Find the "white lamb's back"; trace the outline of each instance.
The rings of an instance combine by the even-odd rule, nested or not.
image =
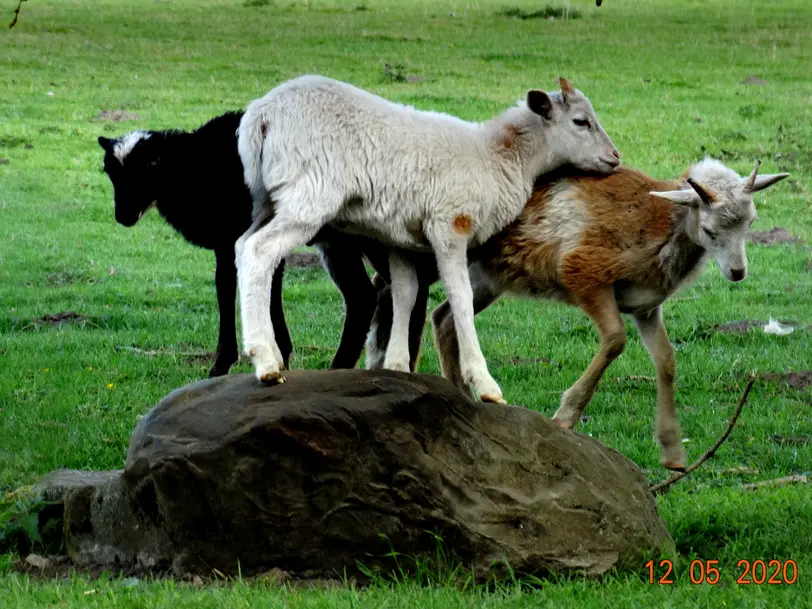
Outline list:
[[[441,200],[468,198],[472,190],[487,188],[487,183],[483,178],[486,143],[481,136],[481,126],[444,113],[423,111],[386,100],[350,85],[319,76],[304,76],[281,85],[250,106],[248,111],[260,114],[265,119],[267,136],[263,144],[262,171],[266,190],[273,192],[295,181],[302,171],[308,171],[311,180],[323,180],[325,189],[341,192],[347,198],[358,197],[372,204],[364,213],[365,218],[378,207],[385,216],[384,209],[410,198],[409,213],[420,213]],[[347,214],[357,214],[357,210],[347,210]]]

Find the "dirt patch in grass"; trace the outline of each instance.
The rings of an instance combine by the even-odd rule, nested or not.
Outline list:
[[[812,387],[812,370],[796,371],[784,373],[769,373],[762,375],[762,378],[773,381],[782,382],[791,388],[797,390],[804,390]]]
[[[45,325],[58,326],[70,323],[82,323],[86,321],[87,317],[72,311],[63,311],[53,314],[47,314],[33,320],[34,323],[38,325]]]
[[[768,81],[754,75],[751,75],[744,80],[741,84],[749,85],[753,85],[764,86],[768,84]]]
[[[0,165],[7,165],[10,163],[9,159],[5,158],[0,158]]]
[[[184,361],[191,365],[209,365],[215,360],[216,353],[212,352],[192,352],[184,355]]]
[[[93,566],[79,567],[73,564],[66,555],[52,555],[42,556],[30,553],[26,558],[19,558],[12,562],[11,568],[15,571],[26,575],[35,580],[67,580],[77,575],[85,577],[92,581],[104,576],[112,575],[134,585],[138,584],[140,580],[148,581],[173,579],[193,588],[208,586],[229,585],[229,581],[219,577],[184,576],[174,577],[171,571],[160,569],[131,568],[112,571],[109,567]],[[270,586],[281,585],[310,589],[329,589],[344,588],[345,580],[316,577],[298,577],[280,569],[271,569],[270,571],[243,578],[247,581],[261,583]],[[350,577],[350,582],[356,585],[366,583]]]
[[[737,321],[731,322],[710,327],[708,334],[711,332],[716,332],[724,334],[744,334],[749,332],[754,329],[761,329],[766,322],[757,320],[741,320]]]
[[[579,11],[562,7],[555,7],[549,5],[540,10],[529,12],[523,10],[519,8],[511,8],[505,9],[497,13],[498,16],[517,18],[522,20],[535,19],[579,19],[582,15]]]
[[[809,436],[790,436],[774,435],[772,438],[773,442],[780,445],[799,446],[809,444],[812,440]]]
[[[794,236],[785,229],[780,227],[775,227],[767,231],[758,231],[750,232],[747,236],[748,241],[765,245],[782,244],[789,244],[802,243],[801,239]]]
[[[139,120],[140,116],[135,113],[122,110],[103,110],[92,119],[95,121],[107,121],[118,122],[135,120]]]
[[[321,261],[318,254],[307,252],[297,252],[290,254],[285,258],[287,268],[304,268],[321,267]]]

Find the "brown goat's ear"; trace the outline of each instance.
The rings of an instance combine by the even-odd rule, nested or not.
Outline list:
[[[679,205],[694,208],[698,208],[701,202],[701,200],[696,192],[691,189],[682,189],[684,190],[662,191],[656,192],[658,191],[649,192],[650,195],[665,199]]]
[[[530,110],[546,119],[550,119],[552,117],[553,107],[552,101],[548,95],[544,91],[532,89],[528,91],[526,101],[527,105]]]
[[[692,178],[688,178],[687,182],[693,189],[699,197],[705,204],[709,206],[713,204],[716,200],[715,194],[708,190],[697,182]]]
[[[99,145],[107,152],[113,153],[116,140],[110,139],[99,135],[98,140]]]
[[[569,96],[574,94],[574,89],[570,83],[566,78],[560,77],[559,79],[559,83],[563,98],[564,98],[565,102]]]

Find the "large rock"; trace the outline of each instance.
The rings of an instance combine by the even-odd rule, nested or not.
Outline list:
[[[248,375],[233,375],[196,383],[173,392],[142,418],[135,430],[123,472],[112,472],[83,484],[80,479],[66,485],[58,475],[39,488],[60,488],[64,497],[66,546],[77,564],[171,567],[178,573],[222,571],[249,573],[273,568],[324,576],[356,571],[358,563],[391,568],[390,549],[411,557],[436,551],[436,542],[430,531],[479,575],[498,574],[507,561],[515,571],[538,574],[577,571],[600,575],[615,566],[639,568],[644,553],[665,551],[673,545],[640,470],[626,457],[588,437],[562,430],[539,414],[522,408],[470,402],[444,379],[432,376],[354,370],[287,373],[288,383],[266,388]]]

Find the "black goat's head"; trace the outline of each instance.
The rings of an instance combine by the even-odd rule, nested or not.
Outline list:
[[[140,218],[156,201],[158,195],[161,176],[160,155],[160,138],[154,137],[152,132],[144,131],[134,131],[115,139],[99,137],[98,142],[105,152],[104,169],[114,187],[115,217],[117,222],[128,227],[135,225]]]

